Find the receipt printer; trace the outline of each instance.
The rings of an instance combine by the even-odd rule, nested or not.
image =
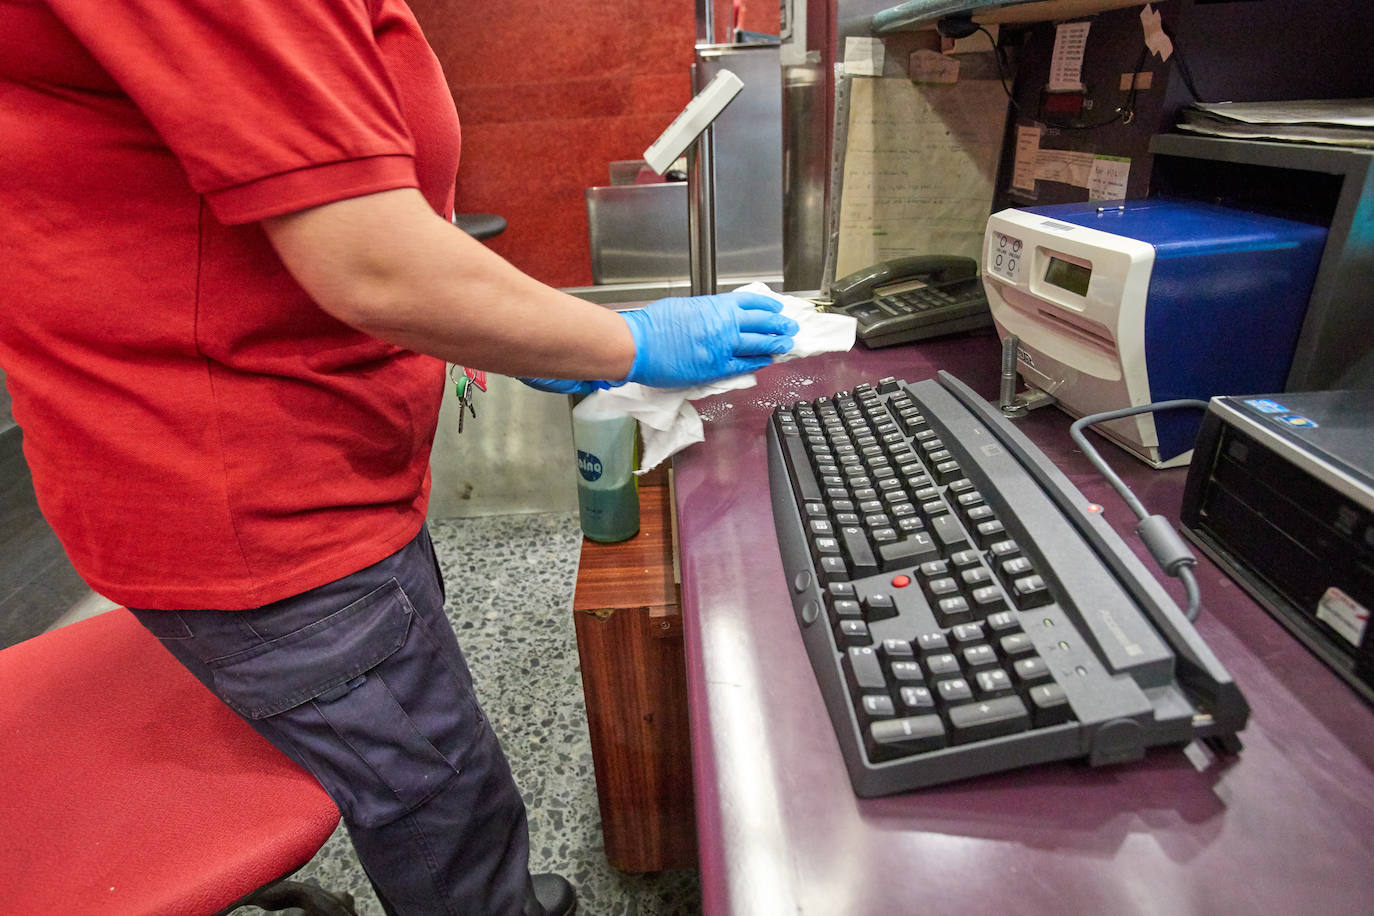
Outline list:
[[[1004,210],[990,216],[984,240],[982,274],[993,319],[1001,336],[1016,335],[1018,372],[1029,385],[1050,394],[1067,414],[1078,416],[1172,399],[1283,390],[1327,234],[1323,227],[1191,201],[1145,200],[1087,203]],[[1198,412],[1177,410],[1120,419],[1094,427],[1154,467],[1187,465],[1200,419]]]

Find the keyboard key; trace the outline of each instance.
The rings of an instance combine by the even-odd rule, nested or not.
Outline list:
[[[882,641],[878,650],[881,658],[889,664],[900,661],[910,661],[915,659],[915,652],[911,642],[903,639],[887,638]]]
[[[962,702],[973,698],[972,689],[968,682],[963,677],[953,677],[936,681],[936,693],[940,701],[948,705]]]
[[[957,568],[963,569],[975,566],[981,566],[981,554],[975,550],[962,550],[952,553],[949,559],[951,564]]]
[[[877,593],[865,597],[862,602],[865,618],[870,622],[897,616],[898,612],[892,595],[884,593]]]
[[[871,723],[866,731],[866,745],[870,758],[876,761],[917,754],[945,747],[948,742],[943,721],[939,716],[931,714],[883,720]]]
[[[949,644],[947,638],[943,632],[920,633],[913,642],[913,647],[924,655],[948,652]]]
[[[838,626],[841,620],[863,620],[862,608],[858,601],[851,599],[837,599],[828,601],[831,621],[833,625]]]
[[[1011,539],[1004,539],[991,543],[987,548],[994,561],[999,561],[1019,555],[1019,546],[1015,540]]]
[[[935,701],[929,689],[923,686],[907,686],[900,688],[898,698],[903,711],[909,714],[914,712],[931,711],[935,710]]]
[[[984,641],[985,636],[983,628],[979,623],[968,623],[952,627],[950,636],[953,643],[958,646],[965,646]]]
[[[895,716],[896,712],[891,697],[885,694],[864,694],[861,700],[860,708],[862,716],[871,720]]]
[[[947,460],[935,465],[932,471],[936,481],[943,484],[957,477],[962,475],[962,470],[958,462],[954,460]]]
[[[979,566],[967,569],[960,573],[960,577],[964,588],[970,590],[992,584],[992,574],[985,566]]]
[[[949,576],[949,570],[948,561],[942,559],[937,560],[933,560],[922,563],[918,568],[921,575],[927,578],[937,578]]]
[[[1010,658],[1019,658],[1035,652],[1035,647],[1029,636],[1023,632],[1002,637],[997,643],[1003,656]]]
[[[980,696],[984,697],[1009,695],[1012,691],[1012,680],[1005,670],[998,668],[979,671],[975,673],[975,680]],[[990,647],[983,647],[988,648],[991,653]]]
[[[858,526],[847,526],[840,529],[839,540],[849,561],[850,568],[855,578],[860,578],[877,572],[877,563],[871,548],[862,528]]]
[[[835,629],[836,639],[841,647],[858,647],[871,645],[872,641],[871,634],[866,623],[862,620],[841,619]]]
[[[849,648],[840,662],[851,694],[881,692],[886,690],[886,682],[878,656],[874,649],[867,646]]]
[[[957,657],[948,651],[928,656],[925,660],[927,670],[932,678],[957,674],[961,671]]]
[[[1013,695],[986,699],[980,702],[954,706],[948,712],[952,736],[955,743],[964,743],[1021,732],[1030,727],[1030,715],[1021,699]]]
[[[891,542],[880,544],[877,549],[882,571],[889,572],[899,568],[912,567],[938,556],[938,550],[933,539],[927,532],[915,532]]]
[[[952,577],[947,576],[940,578],[923,581],[924,590],[930,599],[937,602],[943,598],[959,594],[958,582]]]
[[[986,619],[986,625],[989,632],[994,636],[998,637],[1020,631],[1021,627],[1018,617],[1014,613],[1007,611],[989,615]]]
[[[951,515],[940,515],[930,521],[930,529],[944,553],[948,554],[968,547],[969,543],[967,535],[958,520]]]
[[[967,599],[962,595],[955,595],[938,600],[935,610],[938,623],[943,627],[951,627],[957,624],[965,624],[973,620],[973,614]]]
[[[925,679],[923,671],[917,662],[910,660],[893,662],[888,669],[893,685],[898,687],[922,685]]]
[[[843,580],[849,580],[850,578],[844,559],[840,557],[823,557],[820,562],[819,572],[823,582],[830,583]]]
[[[1024,557],[1018,556],[1002,561],[997,569],[1004,582],[1012,583],[1015,579],[1025,576],[1033,571],[1033,565],[1030,560]]]
[[[1028,691],[1027,698],[1031,707],[1036,728],[1060,724],[1072,719],[1072,712],[1063,688],[1055,683],[1036,685]]]
[[[1005,602],[999,589],[990,585],[973,589],[970,595],[971,602],[975,616],[985,616],[1000,610],[1005,607]]]
[[[1051,602],[1052,598],[1042,577],[1038,575],[1032,575],[1015,580],[1010,589],[1014,603],[1022,610],[1042,606]]]
[[[1042,658],[1037,655],[1017,660],[1013,666],[1018,685],[1034,684],[1046,680],[1051,676],[1048,666]]]
[[[986,521],[978,522],[975,527],[975,540],[980,547],[984,547],[1002,538],[1005,534],[1005,528],[1001,520],[994,519]]]
[[[963,650],[964,665],[970,670],[995,666],[998,661],[996,653],[990,645],[982,644],[969,647]]]

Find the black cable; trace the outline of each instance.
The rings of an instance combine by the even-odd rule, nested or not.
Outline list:
[[[1187,62],[1182,46],[1171,30],[1161,22],[1160,26],[1161,30],[1173,45],[1173,56],[1177,64],[1178,69],[1185,86],[1194,102],[1202,103],[1203,99],[1196,86],[1195,80]]]
[[[976,29],[988,37],[994,51],[1000,82],[1014,110],[1033,120],[1059,130],[1093,130],[1108,126],[1119,121],[1129,125],[1134,119],[1138,88],[1136,79],[1133,75],[1130,89],[1124,106],[1119,106],[1111,117],[1103,121],[1089,124],[1072,124],[1051,122],[1038,111],[1033,114],[1025,111],[1019,104],[1007,83],[1006,71],[1010,69],[1005,50],[999,41],[984,27],[980,25]],[[1138,75],[1149,54],[1149,46],[1143,46],[1134,71]]]
[[[1197,559],[1183,542],[1171,524],[1162,516],[1150,514],[1128,486],[1087,439],[1083,431],[1088,427],[1103,422],[1161,410],[1181,408],[1207,409],[1208,402],[1196,399],[1177,399],[1089,415],[1076,420],[1070,427],[1070,436],[1093,465],[1119,494],[1140,522],[1136,531],[1145,543],[1152,556],[1166,573],[1182,581],[1188,601],[1184,614],[1190,622],[1196,619],[1200,605],[1200,593],[1192,571]]]

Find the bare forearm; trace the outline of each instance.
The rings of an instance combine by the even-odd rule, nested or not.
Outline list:
[[[290,272],[324,310],[375,337],[450,361],[512,375],[621,380],[630,371],[635,345],[625,322],[609,310],[564,294],[527,276],[481,244],[434,214],[416,190],[397,190],[350,199],[264,221],[265,230]]]

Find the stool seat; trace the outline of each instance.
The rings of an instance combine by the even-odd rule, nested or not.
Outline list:
[[[314,779],[269,744],[183,668],[127,611],[119,608],[0,651],[0,843],[0,911],[9,914],[212,914],[299,868],[326,842],[338,823],[338,810]]]
[[[507,221],[499,215],[482,213],[456,213],[453,218],[454,224],[471,236],[479,240],[485,240],[501,234],[507,227]]]

